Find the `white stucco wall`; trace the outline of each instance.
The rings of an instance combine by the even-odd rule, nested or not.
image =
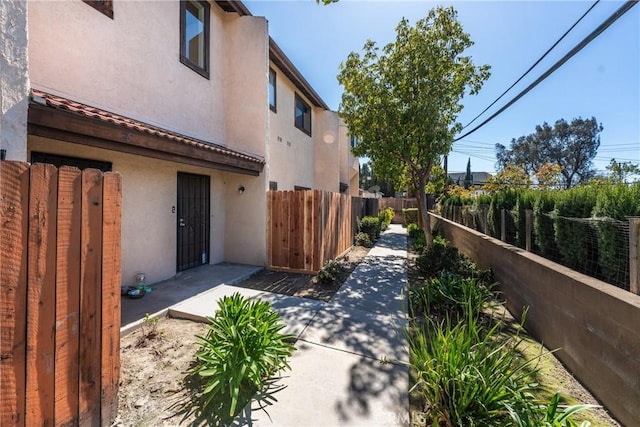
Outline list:
[[[25,161],[27,157],[27,116],[29,87],[28,70],[27,1],[1,0],[0,6],[0,148],[6,151],[6,159]]]
[[[279,190],[293,190],[295,186],[314,188],[315,170],[315,154],[313,137],[316,126],[316,108],[312,112],[312,137],[294,126],[295,93],[296,93],[310,105],[312,104],[300,93],[296,91],[295,87],[279,68],[272,63],[270,65],[276,73],[276,113],[270,110],[269,151],[269,180],[277,182]]]
[[[119,172],[123,178],[122,223],[122,280],[124,284],[132,284],[137,273],[144,272],[150,284],[176,275],[176,244],[177,215],[173,210],[177,201],[177,175],[178,171],[210,176],[211,191],[210,232],[210,263],[215,264],[226,260],[224,242],[227,219],[226,214],[227,209],[226,200],[228,177],[234,174],[106,150],[30,136],[29,141],[29,151],[40,151],[54,154],[94,159],[113,162],[113,170]],[[246,181],[256,180],[253,176]]]

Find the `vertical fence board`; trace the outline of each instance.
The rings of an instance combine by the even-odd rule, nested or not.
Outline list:
[[[313,245],[312,249],[314,253],[313,264],[313,270],[318,271],[322,266],[321,241],[321,230],[323,225],[322,210],[321,204],[322,202],[320,192],[314,190],[313,195],[313,209],[312,214],[315,219],[313,227]]]
[[[290,245],[290,258],[289,267],[296,269],[302,269],[304,266],[303,245],[303,240],[304,236],[303,232],[302,223],[304,219],[304,205],[303,201],[304,193],[303,191],[294,191],[291,196],[290,221],[289,239]]]
[[[106,173],[104,177],[102,248],[102,342],[101,413],[102,426],[110,426],[117,416],[118,404],[117,396],[120,367],[120,345],[121,299],[120,295],[121,273],[121,222],[122,184],[121,175],[114,173]]]
[[[313,265],[314,251],[312,250],[314,243],[313,239],[314,235],[313,230],[315,221],[313,209],[313,191],[306,190],[308,191],[304,191],[304,220],[303,224],[304,230],[304,270],[313,271]]]
[[[57,425],[78,425],[78,393],[79,379],[78,362],[79,340],[80,265],[81,243],[81,174],[78,168],[63,167],[59,170],[58,183],[57,239],[56,305],[55,402],[55,420]]]
[[[26,425],[54,426],[54,408],[55,302],[56,239],[57,169],[54,165],[40,164],[31,165],[30,174],[28,249],[27,326],[26,370],[26,406],[25,419]]]
[[[99,170],[88,169],[82,172],[82,238],[80,304],[80,340],[81,346],[79,363],[80,367],[80,396],[79,405],[80,415],[79,420],[81,425],[87,425],[91,426],[100,424],[100,414],[101,342],[100,338],[101,310],[101,291],[100,287],[102,268],[101,264],[102,234],[102,174]]]
[[[2,219],[0,223],[0,256],[2,260],[0,264],[0,425],[4,427],[9,426],[25,426],[25,386],[26,368],[25,364],[26,346],[26,319],[27,261],[28,202],[29,186],[29,165],[25,163],[4,161],[0,165],[0,214]]]
[[[273,255],[273,245],[272,241],[273,233],[273,201],[274,191],[268,191],[266,196],[267,202],[267,261],[267,265],[272,265]]]

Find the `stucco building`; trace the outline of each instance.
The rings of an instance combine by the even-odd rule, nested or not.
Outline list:
[[[123,283],[133,283],[136,273],[145,273],[149,283],[165,279],[182,270],[206,263],[230,262],[266,265],[266,193],[269,189],[286,190],[309,188],[358,195],[358,163],[350,152],[347,130],[335,112],[331,111],[269,35],[267,19],[253,16],[240,1],[158,1],[150,2],[69,0],[61,2],[34,1],[26,3],[27,65],[21,88],[29,90],[26,96],[28,115],[25,139],[26,148],[14,145],[5,154],[12,159],[115,170],[123,175],[122,264]]]

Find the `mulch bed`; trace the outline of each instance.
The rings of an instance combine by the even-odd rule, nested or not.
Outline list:
[[[266,269],[236,285],[242,287],[292,296],[307,298],[328,302],[347,279],[351,273],[364,258],[370,249],[364,247],[354,246],[345,254],[337,260],[342,267],[341,272],[337,280],[333,283],[324,283],[317,280],[316,276],[312,275],[271,270]]]

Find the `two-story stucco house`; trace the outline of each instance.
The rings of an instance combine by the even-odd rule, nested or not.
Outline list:
[[[253,16],[241,2],[193,0],[175,1],[66,0],[53,2],[35,1],[26,3],[28,98],[26,151],[10,147],[6,158],[118,171],[123,176],[122,281],[130,284],[137,273],[144,272],[149,282],[159,281],[186,269],[208,263],[230,262],[266,265],[267,193],[270,189],[287,190],[310,188],[358,195],[358,166],[350,151],[346,128],[269,36],[267,19]]]

